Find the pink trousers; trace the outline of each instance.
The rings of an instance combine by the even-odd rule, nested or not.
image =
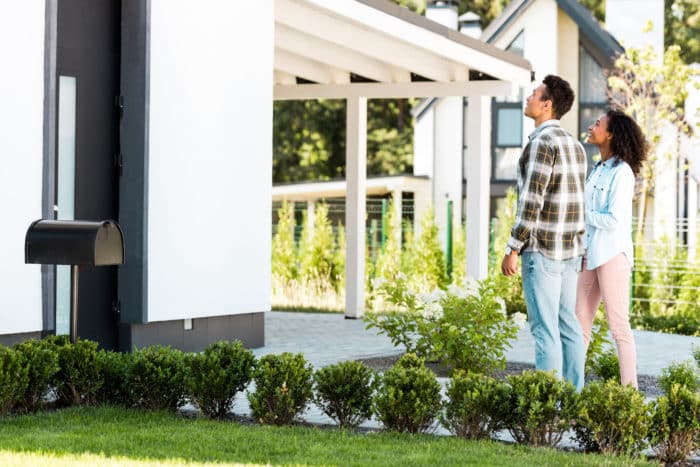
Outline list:
[[[587,270],[584,257],[583,269],[578,278],[576,305],[576,314],[582,328],[586,350],[590,341],[593,322],[598,307],[602,299],[612,335],[617,347],[622,384],[637,387],[636,356],[635,343],[629,321],[629,290],[631,270],[630,263],[624,254],[620,253],[611,260],[593,270]]]

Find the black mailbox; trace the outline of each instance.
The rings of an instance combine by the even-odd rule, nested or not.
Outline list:
[[[87,221],[52,220],[39,220],[32,223],[27,232],[25,242],[25,262],[35,264],[82,265],[98,266],[105,265],[118,265],[124,263],[124,249],[123,236],[120,228],[116,222],[108,220],[95,222]]]
[[[25,263],[57,265],[71,265],[71,283],[70,334],[71,342],[75,342],[77,338],[78,282],[79,266],[103,266],[124,264],[124,245],[122,232],[117,223],[111,220],[99,221],[45,220],[37,220],[30,225],[25,238]]]

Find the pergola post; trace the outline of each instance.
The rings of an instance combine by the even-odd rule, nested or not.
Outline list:
[[[489,109],[491,98],[487,96],[474,96],[468,98],[467,121],[467,159],[466,163],[467,185],[467,211],[466,215],[467,245],[466,271],[467,276],[478,280],[486,278],[488,273],[490,183],[491,158],[489,153],[490,123]]]
[[[346,174],[347,186],[346,209],[346,276],[345,317],[353,319],[361,317],[364,312],[365,236],[366,200],[366,177],[367,97],[351,97],[347,99],[346,120]]]

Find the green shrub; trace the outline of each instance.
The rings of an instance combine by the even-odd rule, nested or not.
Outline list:
[[[574,426],[575,438],[585,451],[601,451],[605,453],[611,453],[633,455],[644,449],[646,437],[649,429],[650,421],[649,407],[643,394],[631,386],[622,386],[617,382],[611,380],[603,382],[594,382],[585,386],[578,398],[578,407],[576,419]]]
[[[278,211],[278,219],[277,230],[273,238],[271,247],[272,257],[272,274],[286,281],[297,278],[296,249],[294,238],[295,221],[294,214],[294,202],[290,202],[284,201]]]
[[[338,423],[341,428],[354,428],[363,422],[371,416],[371,408],[373,388],[373,371],[361,363],[354,361],[346,361],[317,370],[314,375],[315,390],[316,394],[315,401],[322,411]]]
[[[609,350],[600,354],[593,360],[589,363],[589,371],[604,381],[612,380],[620,383],[621,379],[619,364],[619,358],[616,351],[613,349],[609,349]]]
[[[250,381],[255,363],[255,358],[252,352],[244,347],[240,341],[227,342],[221,341],[208,346],[203,353],[192,356],[188,363],[189,369],[187,379],[188,394],[192,400],[207,417],[221,419],[226,417],[232,408],[236,394],[244,389]]]
[[[185,402],[186,382],[186,366],[184,354],[179,350],[166,346],[155,345],[135,350],[132,354],[132,361],[128,370],[127,381],[134,395],[134,400],[139,407],[152,410],[168,410],[175,411]]]
[[[693,355],[699,369],[700,369],[700,348],[695,348],[693,352]]]
[[[458,436],[469,439],[488,439],[494,432],[503,428],[502,417],[502,406],[508,402],[509,388],[507,384],[485,375],[458,371],[453,376],[446,389],[447,399],[444,404],[444,413],[439,417],[443,426]]]
[[[561,440],[564,433],[570,428],[572,419],[575,412],[575,389],[571,383],[560,380],[553,372],[535,371],[525,371],[519,375],[512,375],[508,377],[509,388],[507,402],[501,405],[501,417],[505,426],[516,441],[537,446],[556,446]]]
[[[63,335],[59,336],[50,336],[44,339],[45,345],[57,351],[59,371],[54,374],[53,382],[56,392],[58,404],[66,406],[75,405],[91,405],[96,403],[96,396],[102,385],[101,371],[96,342],[78,338],[74,344],[70,342],[69,336]]]
[[[652,415],[651,428],[649,432],[649,440],[660,461],[668,465],[675,465],[683,461],[694,451],[700,448],[700,395],[678,384],[674,384],[667,390],[667,395],[660,397],[652,403]]]
[[[692,362],[688,361],[689,362],[675,363],[670,365],[669,367],[662,369],[662,374],[659,379],[659,384],[666,394],[668,395],[673,385],[677,384],[685,387],[692,392],[697,392],[699,387],[699,378],[700,376],[697,368]]]
[[[97,404],[116,405],[126,407],[131,407],[136,405],[135,395],[131,388],[128,378],[133,354],[126,352],[118,352],[102,350],[98,353],[98,361],[100,362],[101,376],[103,383],[96,396]]]
[[[439,238],[439,230],[436,222],[433,208],[429,207],[422,213],[420,234],[411,243],[407,243],[407,247],[402,270],[407,274],[409,283],[412,289],[424,292],[439,288],[445,288],[448,284],[446,269],[445,256]]]
[[[440,385],[432,372],[424,367],[422,360],[417,359],[415,355],[407,354],[400,359],[398,363],[379,378],[378,389],[373,400],[373,409],[379,419],[388,429],[403,432],[415,433],[429,431],[441,408]]]
[[[11,348],[0,346],[0,415],[4,415],[10,413],[17,403],[24,399],[28,383],[28,374],[27,369],[23,366],[24,360],[18,352]]]
[[[312,396],[312,380],[313,370],[301,353],[295,354],[287,352],[278,355],[265,355],[258,362],[254,371],[255,393],[248,392],[248,398],[251,408],[253,417],[263,423],[283,425],[292,423],[296,417],[304,411],[308,402]]]
[[[22,367],[27,371],[27,384],[22,394],[17,403],[16,410],[20,412],[33,412],[39,409],[42,405],[49,390],[50,384],[54,376],[59,371],[58,353],[54,347],[47,345],[43,342],[38,340],[28,340],[15,345],[14,349],[18,354]]]

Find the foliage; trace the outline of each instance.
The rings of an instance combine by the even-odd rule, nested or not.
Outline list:
[[[250,350],[244,348],[240,341],[221,341],[210,345],[201,353],[197,354],[188,359],[187,386],[187,393],[193,402],[199,407],[203,414],[211,418],[224,419],[232,409],[236,394],[244,389],[250,381],[255,363],[255,358]]]
[[[586,354],[586,358],[585,367],[587,372],[595,374],[604,379],[608,379],[615,376],[612,374],[616,371],[617,381],[619,381],[619,365],[617,370],[611,366],[618,363],[612,363],[612,359],[618,357],[610,355],[606,355],[605,349],[609,346],[610,342],[609,335],[609,325],[601,304],[596,313],[591,331],[591,336]]]
[[[98,352],[98,359],[101,370],[102,385],[96,395],[96,402],[99,404],[116,405],[126,407],[131,407],[136,404],[135,395],[130,386],[128,377],[133,355],[132,353],[126,352],[117,352],[102,350]]]
[[[33,412],[42,407],[46,396],[49,390],[49,386],[54,376],[59,371],[58,359],[58,355],[55,348],[48,346],[43,341],[31,339],[17,344],[13,347],[20,362],[20,366],[26,371],[26,386],[22,392],[21,396],[17,402],[15,409],[20,412]]]
[[[291,280],[297,276],[296,253],[296,248],[294,240],[294,230],[295,226],[294,209],[294,203],[284,201],[278,211],[278,217],[277,230],[272,241],[272,274],[285,280]]]
[[[517,333],[518,325],[505,315],[505,303],[486,282],[471,282],[464,289],[451,285],[447,292],[436,288],[432,293],[417,294],[408,289],[406,276],[399,274],[393,280],[376,284],[386,295],[389,302],[399,307],[399,311],[393,311],[384,315],[372,314],[365,315],[368,328],[374,327],[389,337],[394,345],[404,345],[408,352],[413,352],[422,358],[440,361],[457,369],[488,373],[505,365],[505,352]]]
[[[332,284],[337,284],[338,278],[333,275],[334,268],[333,264],[335,247],[335,243],[332,226],[328,218],[328,206],[324,203],[317,203],[315,208],[313,224],[306,217],[302,233],[302,239],[299,248],[299,259],[300,269],[299,273],[301,277],[316,278],[323,280],[327,280]]]
[[[508,402],[509,388],[507,384],[485,375],[457,371],[447,385],[446,391],[447,399],[444,404],[444,413],[439,417],[443,426],[458,436],[469,439],[487,439],[503,427],[501,418],[502,406]]]
[[[128,383],[133,393],[137,405],[143,408],[151,410],[166,410],[175,411],[185,403],[186,381],[186,362],[185,355],[179,350],[166,346],[155,345],[132,351],[132,361],[127,375]]]
[[[505,426],[516,441],[537,446],[546,446],[555,447],[561,440],[563,435],[569,428],[575,413],[575,389],[571,383],[560,379],[553,372],[535,371],[528,370],[519,375],[508,375],[509,388],[506,402],[500,405],[501,412],[500,416]]]
[[[605,352],[603,352],[590,362],[590,371],[599,378],[605,381],[612,380],[616,382],[620,382],[621,378],[619,364],[619,358],[616,351],[614,349],[610,349]]]
[[[354,428],[362,423],[371,416],[372,393],[374,388],[373,383],[374,372],[361,363],[354,361],[346,361],[319,369],[314,374],[314,382],[316,394],[315,401],[324,413],[337,422],[341,428]]]
[[[695,0],[667,0],[665,3],[665,26],[664,31],[666,47],[675,44],[680,46],[680,56],[683,61],[688,64],[695,63],[700,63],[700,4]]]
[[[700,348],[695,348],[693,352],[693,355],[699,369],[700,369]]]
[[[674,383],[667,391],[667,395],[658,398],[652,404],[652,413],[651,428],[649,432],[649,440],[660,461],[667,465],[675,465],[683,461],[694,451],[700,449],[700,395],[686,387]]]
[[[632,455],[639,453],[646,445],[645,439],[650,428],[650,409],[643,394],[631,386],[623,386],[615,381],[609,380],[604,382],[594,382],[586,385],[580,394],[576,419],[574,426],[575,438],[586,451],[601,451],[605,453],[625,454]]]
[[[19,402],[26,398],[25,394],[28,383],[28,378],[27,369],[23,367],[23,359],[19,352],[11,348],[0,346],[0,415],[8,414],[15,406]]]
[[[78,338],[74,344],[70,342],[69,336],[50,336],[42,341],[48,346],[55,348],[58,355],[59,371],[55,373],[52,383],[56,390],[59,405],[80,405],[85,404],[90,405],[96,403],[96,395],[100,390],[103,383],[101,375],[101,369],[97,351],[98,343]]]
[[[666,368],[662,369],[662,374],[659,379],[659,385],[664,391],[668,395],[674,385],[679,385],[686,388],[692,392],[697,392],[700,387],[700,373],[693,362],[687,362],[675,363]]]
[[[456,220],[452,225],[452,237],[453,241],[452,262],[451,283],[452,283],[458,286],[464,286],[467,280],[466,273],[466,259],[467,255],[466,240],[466,226]]]
[[[423,214],[421,221],[421,228],[419,236],[408,246],[406,254],[406,264],[402,270],[407,273],[410,288],[423,292],[429,291],[437,287],[446,288],[448,281],[446,270],[445,258],[439,238],[439,230],[435,220],[433,208],[429,206]]]
[[[304,411],[308,402],[312,396],[312,368],[301,353],[295,354],[286,352],[279,355],[265,355],[259,361],[254,371],[255,392],[248,392],[247,396],[250,403],[253,417],[261,423],[280,425],[290,424],[299,415]]]
[[[423,365],[423,361],[410,353],[400,358],[396,365],[379,377],[379,386],[373,400],[373,407],[378,419],[389,429],[401,432],[416,433],[428,431],[437,417],[441,407],[440,385],[434,374]]]
[[[347,250],[345,229],[342,223],[339,220],[336,230],[336,247],[333,254],[332,263],[333,264],[332,271],[332,275],[335,279],[335,290],[338,291],[345,287],[345,276],[346,258]]]

